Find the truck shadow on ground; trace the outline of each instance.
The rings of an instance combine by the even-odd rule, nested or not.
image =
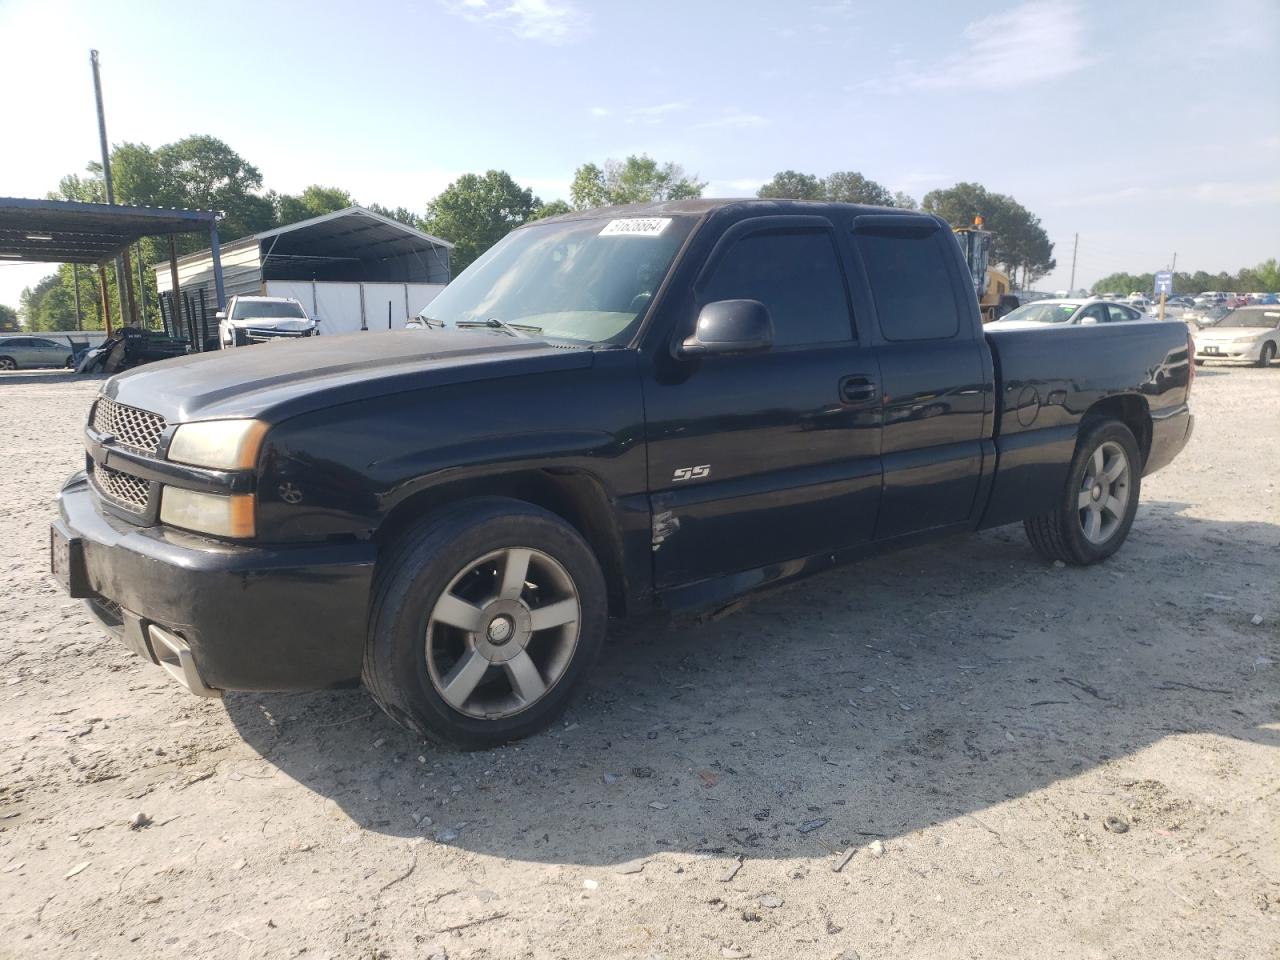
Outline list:
[[[774,858],[818,856],[963,816],[992,831],[982,811],[1181,733],[1208,733],[1278,746],[1273,660],[1280,659],[1273,585],[1280,527],[1271,524],[1211,522],[1181,515],[1183,503],[1145,503],[1126,549],[1106,564],[1086,569],[1055,569],[1034,556],[1018,528],[1005,528],[840,569],[759,599],[733,616],[702,625],[655,619],[615,626],[585,697],[553,729],[524,743],[466,755],[432,747],[387,720],[360,690],[309,695],[227,695],[225,708],[247,743],[284,774],[329,800],[361,827],[391,835],[432,837],[475,852],[528,861],[615,864],[665,851]],[[1171,563],[1195,574],[1195,594],[1169,576]]]

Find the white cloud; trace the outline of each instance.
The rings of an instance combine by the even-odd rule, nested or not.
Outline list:
[[[597,117],[608,117],[612,112],[609,108],[598,106],[590,108],[591,115]]]
[[[562,44],[582,38],[590,31],[589,15],[567,0],[441,0],[446,9],[473,22],[489,22],[501,25],[518,37],[554,44]]]
[[[1270,180],[1227,182],[1203,182],[1195,185],[1192,189],[1193,195],[1201,201],[1233,207],[1253,207],[1280,204],[1280,178]]]
[[[766,118],[758,114],[737,110],[730,110],[718,117],[699,124],[699,128],[712,129],[744,129],[761,127],[769,123]]]
[[[659,123],[664,117],[674,113],[681,112],[688,109],[690,105],[687,101],[672,101],[649,106],[634,108],[628,112],[628,122],[636,123],[653,124]]]
[[[1080,6],[1047,0],[1034,0],[1006,11],[990,15],[970,23],[962,30],[966,48],[931,65],[920,66],[911,60],[900,61],[897,72],[887,78],[869,81],[860,86],[887,92],[949,90],[1006,90],[1055,79],[1077,72],[1090,64],[1091,59],[1086,51],[1085,27]]]

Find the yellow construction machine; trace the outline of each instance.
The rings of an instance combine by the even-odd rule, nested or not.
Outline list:
[[[983,217],[976,216],[972,225],[953,228],[969,269],[984,323],[991,322],[1003,316],[1020,305],[1008,275],[990,265],[990,260],[994,238],[992,232],[985,230]]]

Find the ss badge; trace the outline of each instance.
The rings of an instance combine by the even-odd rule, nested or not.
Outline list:
[[[674,470],[673,477],[673,482],[677,482],[708,477],[710,473],[710,464],[695,466],[678,468]]]

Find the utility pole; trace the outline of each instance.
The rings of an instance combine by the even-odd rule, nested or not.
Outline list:
[[[140,308],[140,324],[144,329],[147,324],[147,300],[143,269],[143,255],[140,239],[136,245],[136,261],[138,296],[138,300]]]
[[[95,93],[100,143],[106,198],[108,205],[115,205],[112,179],[100,76],[98,50],[90,50],[90,56]],[[121,256],[117,255],[115,259],[115,270],[121,318],[126,317],[126,286],[129,279],[124,267]]]
[[[1078,249],[1078,231],[1074,236],[1071,275],[1068,291],[1068,296],[1074,296],[1077,255]]]
[[[77,330],[83,329],[83,324],[78,273],[78,263],[72,263],[73,273],[73,287],[76,318],[76,326]]]

